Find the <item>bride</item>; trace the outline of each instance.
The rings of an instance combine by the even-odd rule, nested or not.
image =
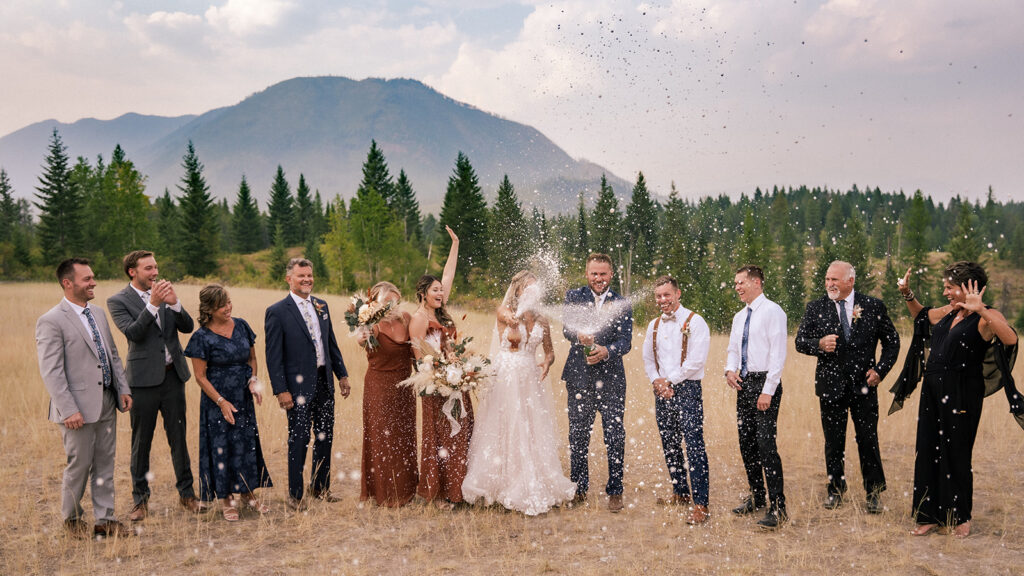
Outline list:
[[[522,271],[515,275],[498,310],[491,355],[496,377],[478,409],[468,457],[467,474],[462,486],[464,499],[471,503],[483,500],[487,506],[496,502],[508,509],[531,515],[544,514],[552,507],[572,499],[577,486],[564,476],[558,455],[552,399],[545,383],[554,355],[548,320],[535,311],[541,300],[541,288],[532,272]],[[537,349],[542,344],[544,359],[538,362]]]

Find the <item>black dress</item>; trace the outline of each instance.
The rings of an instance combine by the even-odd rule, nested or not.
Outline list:
[[[973,485],[972,454],[979,424],[985,391],[982,367],[990,342],[984,340],[978,330],[979,314],[972,314],[954,326],[955,310],[932,327],[931,353],[926,366],[918,419],[913,502],[916,521],[920,524],[958,525],[971,519]]]
[[[249,364],[250,350],[255,340],[255,334],[244,320],[235,318],[232,336],[228,339],[202,327],[193,334],[184,352],[185,356],[202,359],[207,363],[206,374],[207,378],[220,395],[237,409],[234,426],[228,423],[216,403],[205,394],[201,395],[199,426],[199,475],[201,500],[225,499],[234,493],[247,493],[261,487],[270,487],[272,483],[264,461],[257,426],[253,396],[248,387],[251,370]]]

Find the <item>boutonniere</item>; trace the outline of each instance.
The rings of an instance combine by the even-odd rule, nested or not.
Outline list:
[[[323,301],[313,299],[313,304],[317,312],[321,317],[326,320],[328,316],[327,315],[324,310],[326,305]]]
[[[681,333],[684,337],[688,337],[690,334],[690,330],[688,325],[685,325],[680,328]]]
[[[859,305],[855,305],[852,312],[852,322],[855,322],[861,318],[863,313],[863,308]]]

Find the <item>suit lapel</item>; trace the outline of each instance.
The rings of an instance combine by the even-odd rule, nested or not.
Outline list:
[[[92,336],[74,311],[67,303],[63,303],[62,306],[66,319],[73,327],[73,328],[85,341],[95,357],[99,360],[99,355],[95,343]],[[96,328],[99,329],[98,323]]]
[[[310,296],[310,301],[314,307],[313,313],[318,325],[323,348],[326,352],[327,348],[326,342],[327,326],[327,321],[319,312],[317,304],[322,301]]]
[[[293,317],[301,328],[301,332],[306,335],[307,338],[311,344],[313,343],[312,336],[309,332],[309,329],[301,312],[290,293],[286,298],[285,306],[292,312]]]
[[[834,331],[838,335],[840,340],[845,342],[846,340],[838,313],[837,307],[837,303],[826,296],[823,300],[823,304],[825,308],[826,330],[830,332]]]

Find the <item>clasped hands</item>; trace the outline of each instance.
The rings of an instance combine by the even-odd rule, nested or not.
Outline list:
[[[173,306],[178,302],[178,298],[170,281],[166,280],[157,280],[152,285],[150,292],[150,302],[153,306],[158,307],[163,303]]]
[[[831,353],[836,351],[838,344],[838,335],[834,334],[830,334],[823,337],[819,340],[819,348],[824,352]],[[881,381],[881,377],[879,375],[874,369],[869,369],[865,374],[866,382],[869,386],[874,387],[878,385]]]

